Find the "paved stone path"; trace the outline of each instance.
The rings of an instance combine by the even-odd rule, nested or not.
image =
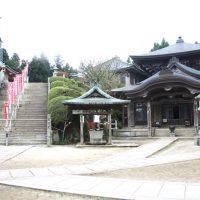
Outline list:
[[[195,159],[200,159],[200,153],[187,153],[180,155],[176,154],[163,157],[159,156],[153,157],[148,157],[151,155],[162,149],[172,143],[176,139],[172,138],[163,138],[152,143],[148,143],[135,149],[131,149],[125,152],[119,153],[100,160],[91,164],[83,165],[69,165],[53,167],[4,170],[0,170],[0,183],[4,184],[27,187],[47,190],[52,191],[58,191],[77,194],[82,194],[95,196],[110,197],[118,199],[154,200],[198,200],[200,199],[200,183],[166,182],[144,181],[137,181],[124,179],[120,179],[96,177],[82,176],[96,173],[121,169],[147,166]],[[12,153],[13,149],[4,154],[3,151],[0,151],[0,163],[10,159],[25,151],[31,147],[18,148],[14,147],[19,150]]]
[[[136,181],[124,179],[105,178],[99,177],[94,177],[74,175],[66,175],[58,176],[54,175],[48,176],[34,176],[34,177],[29,174],[23,174],[28,176],[27,177],[11,179],[9,180],[0,181],[3,184],[26,187],[36,189],[40,189],[50,191],[64,192],[68,193],[95,196],[108,197],[116,199],[124,199],[147,200],[200,200],[200,183],[167,182],[149,181]]]

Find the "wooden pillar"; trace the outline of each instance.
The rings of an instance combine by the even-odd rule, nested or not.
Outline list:
[[[109,131],[108,140],[108,144],[110,144],[111,146],[112,142],[112,137],[111,124],[111,113],[109,113],[108,116],[108,123]]]
[[[82,144],[83,146],[84,142],[83,129],[83,116],[84,115],[80,114],[80,144]]]
[[[152,130],[151,116],[151,104],[149,100],[147,103],[147,121],[148,133],[149,138],[150,137],[152,136],[151,132],[152,132],[151,128]]]
[[[127,109],[128,125],[129,129],[131,126],[131,108],[130,104],[128,104]]]
[[[196,134],[198,134],[198,104],[197,100],[194,100],[193,108],[194,114],[194,127],[196,131]]]
[[[135,123],[134,125],[134,103],[132,100],[131,102],[128,106],[128,127],[134,127]]]
[[[125,126],[125,109],[127,108],[123,107],[122,110],[122,124],[124,128]]]

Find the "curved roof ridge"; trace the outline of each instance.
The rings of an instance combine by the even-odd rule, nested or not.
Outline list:
[[[112,106],[121,105],[126,105],[130,103],[130,100],[124,100],[115,98],[106,93],[102,90],[96,85],[95,85],[87,92],[81,96],[80,97],[68,100],[63,101],[64,105],[82,106],[84,107],[91,106],[101,106],[105,107],[108,106],[111,108]],[[96,92],[101,95],[101,97],[94,95],[95,96],[91,96],[91,95]]]
[[[185,76],[181,74],[174,72],[170,74],[166,74],[160,75],[156,78],[158,79],[152,79],[151,77],[147,79],[146,80],[146,81],[137,86],[136,86],[130,90],[124,92],[127,92],[132,91],[139,92],[141,90],[147,89],[147,88],[152,86],[153,83],[153,85],[165,83],[180,82],[181,84],[184,83],[188,83],[194,87],[199,87],[200,83],[200,80],[193,78],[195,77],[189,76]]]
[[[172,69],[174,65],[180,70],[185,73],[189,75],[200,79],[200,70],[197,70],[187,66],[179,62],[173,62],[169,64],[167,68]]]
[[[99,88],[97,84],[95,85],[88,91],[84,94],[81,96],[77,98],[80,99],[84,99],[88,97],[93,93],[96,91],[101,95],[103,95],[101,96],[108,99],[112,99],[115,98],[106,93],[101,89]]]
[[[182,74],[175,72],[174,72],[169,69],[165,70],[162,70],[159,72],[141,82],[138,83],[138,84],[127,87],[120,88],[112,90],[114,92],[120,92],[131,93],[146,92],[147,89],[153,85],[157,85],[167,83],[167,84],[175,82],[177,83],[178,82],[181,84],[188,84],[192,86],[193,87],[198,87],[200,90],[199,86],[200,84],[200,80],[195,78],[192,76],[186,76]]]

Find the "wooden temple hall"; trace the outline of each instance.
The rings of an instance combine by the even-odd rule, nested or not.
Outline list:
[[[156,51],[151,52],[143,55],[131,55],[132,64],[118,71],[125,79],[124,87],[114,89],[112,92],[115,97],[130,100],[131,102],[123,112],[123,125],[128,128],[120,131],[128,135],[128,131],[131,136],[159,136],[166,136],[169,132],[169,126],[175,126],[175,133],[179,136],[193,136],[198,133],[200,121],[200,115],[198,111],[200,94],[200,43],[196,42],[192,44],[186,42],[179,36],[175,44]],[[119,134],[119,131],[114,134]]]

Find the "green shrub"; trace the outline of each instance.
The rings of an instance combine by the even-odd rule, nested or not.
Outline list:
[[[81,94],[82,93],[76,90],[65,87],[54,87],[56,88],[52,88],[49,92],[49,98],[48,96],[49,100],[50,100],[56,97],[61,96],[69,96],[75,98],[75,97],[79,97]]]
[[[68,87],[69,85],[67,82],[63,81],[55,81],[51,83],[51,89],[57,87]]]
[[[72,79],[61,77],[50,77],[49,80],[51,84],[56,81],[60,81],[67,82],[69,84],[77,85],[78,86],[77,80],[76,82],[74,79]]]
[[[52,88],[49,92],[48,99],[49,97],[49,101],[54,98],[60,96],[70,96],[66,94],[68,93],[67,92],[68,88],[64,87],[55,87],[57,88]]]
[[[63,101],[66,100],[70,99],[73,97],[59,96],[54,98],[48,102],[48,111],[50,115],[51,113],[51,117],[52,123],[55,125],[53,126],[57,126],[61,124],[65,124],[63,123],[67,120],[68,112],[68,107],[66,106],[64,106]]]
[[[67,79],[69,78],[60,77],[54,76],[56,77],[50,77],[49,79],[50,83],[51,83],[55,81],[62,81],[67,82],[68,80]]]
[[[122,110],[119,110],[115,109],[117,110],[112,110],[112,118],[113,120],[117,120],[117,125],[120,130],[122,127]]]

